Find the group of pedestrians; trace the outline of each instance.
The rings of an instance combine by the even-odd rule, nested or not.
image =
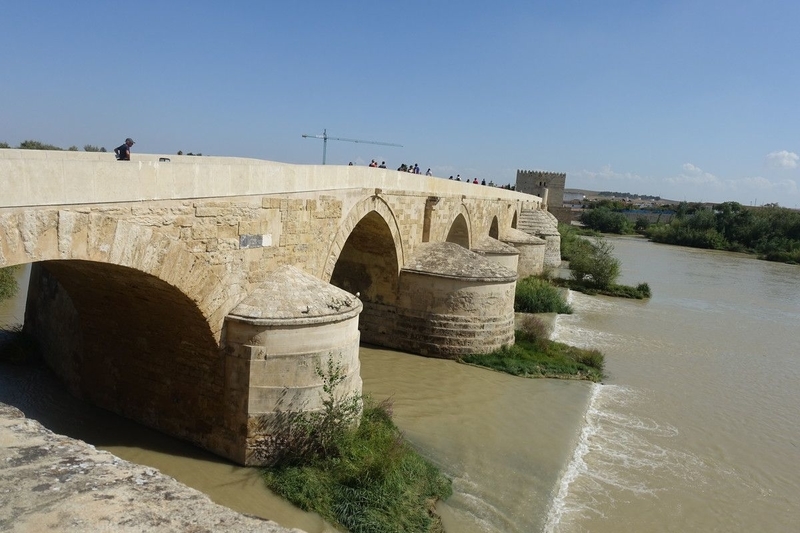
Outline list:
[[[477,178],[474,178],[472,181],[473,184],[478,184],[486,186],[487,184],[486,180],[484,179],[483,179],[479,182]],[[461,181],[462,181],[459,173],[455,178],[451,175],[448,180]],[[493,182],[491,180],[488,184],[488,186],[495,186]],[[468,183],[471,181],[467,178],[464,180]]]
[[[416,163],[412,165],[403,163],[397,169],[398,171],[416,174],[421,174],[421,170],[418,164]],[[379,164],[373,159],[368,166],[372,168],[380,168],[384,169],[387,168],[384,160]],[[429,167],[425,173],[426,176],[432,176],[432,172]],[[353,166],[353,162],[349,162],[349,166]]]
[[[114,149],[117,159],[123,161],[130,161],[130,150],[134,143],[131,138],[127,138],[124,144]],[[421,174],[419,164],[407,165],[403,162],[397,170],[401,172],[406,172],[416,174]],[[383,161],[379,164],[374,159],[370,162],[369,167],[387,169],[385,161]],[[485,178],[479,182],[475,177],[471,183],[476,184],[487,185]],[[451,175],[448,180],[462,181],[459,173],[455,178]],[[432,172],[429,167],[425,173],[426,176],[432,176]],[[490,181],[488,186],[494,186],[494,183]],[[354,165],[351,161],[348,166]],[[469,184],[469,179],[464,180]]]

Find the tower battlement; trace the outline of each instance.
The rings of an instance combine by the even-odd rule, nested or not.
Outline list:
[[[524,193],[536,195],[543,198],[547,197],[547,203],[548,207],[561,207],[563,203],[563,197],[566,179],[566,173],[551,172],[536,170],[517,170],[516,181],[516,190]]]

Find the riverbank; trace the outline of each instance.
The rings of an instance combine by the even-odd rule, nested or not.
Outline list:
[[[127,532],[222,531],[226,532],[303,533],[300,529],[287,529],[271,521],[239,513],[212,502],[208,496],[188,487],[152,468],[131,463],[81,441],[53,433],[12,406],[0,403],[0,500],[0,530],[17,532],[40,531],[92,532],[103,531]]]

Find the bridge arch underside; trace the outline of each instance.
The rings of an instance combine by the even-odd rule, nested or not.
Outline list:
[[[498,216],[493,216],[489,231],[489,237],[496,239],[499,239],[499,231]]]
[[[397,301],[399,265],[394,240],[389,227],[381,215],[373,210],[360,220],[347,239],[334,268],[330,283],[353,294],[358,294],[363,304],[363,310],[359,318],[359,327],[362,342],[381,345],[381,325],[386,318],[386,309],[393,309]]]
[[[164,432],[189,441],[227,457],[235,456],[237,447],[230,417],[225,410],[225,365],[210,327],[195,303],[176,288],[155,277],[133,269],[111,264],[78,260],[41,261],[33,264],[24,329],[36,339],[47,363],[66,384],[71,393],[94,404]]]
[[[452,224],[445,240],[452,243],[458,244],[465,248],[470,249],[470,242],[469,229],[466,218],[460,212]]]

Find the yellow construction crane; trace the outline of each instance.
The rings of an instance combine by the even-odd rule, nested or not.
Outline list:
[[[347,138],[331,137],[328,136],[325,128],[322,135],[314,135],[302,134],[302,138],[314,138],[323,140],[323,155],[322,164],[325,165],[326,161],[327,141],[330,140],[344,141],[348,142],[370,144],[388,146],[403,147],[400,144],[372,141],[352,139]]]

